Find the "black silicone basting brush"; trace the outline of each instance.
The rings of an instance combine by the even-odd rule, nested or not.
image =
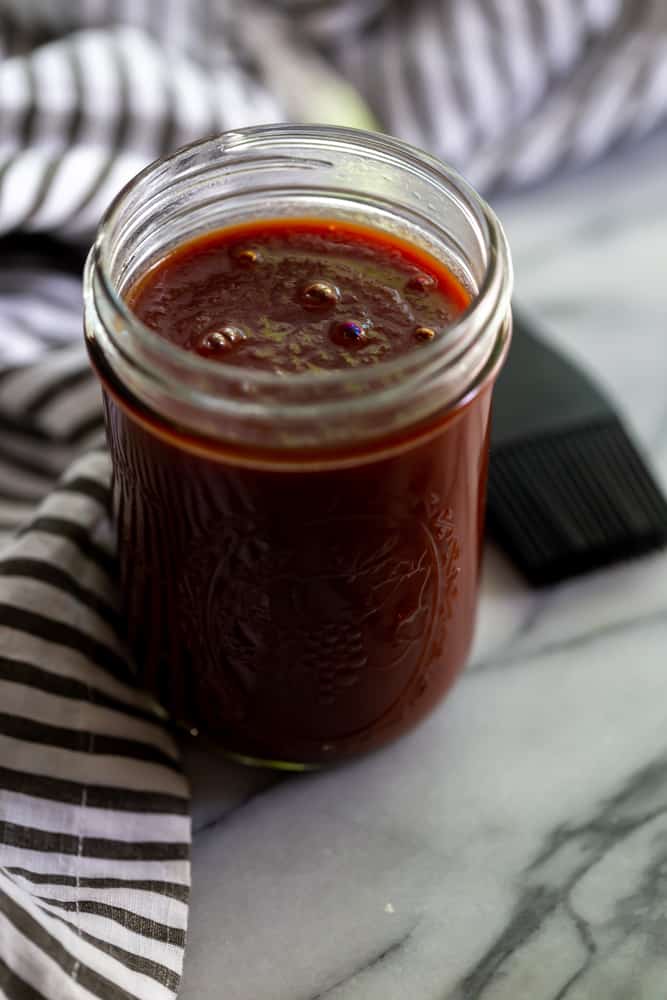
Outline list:
[[[488,530],[533,584],[544,585],[649,551],[667,543],[667,504],[641,454],[628,435],[611,403],[591,378],[541,339],[525,316],[515,313],[513,342],[495,391],[488,505]]]

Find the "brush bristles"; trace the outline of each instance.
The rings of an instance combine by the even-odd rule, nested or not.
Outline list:
[[[502,447],[492,453],[489,480],[489,529],[532,582],[541,586],[608,564],[644,553],[667,543],[667,504],[641,456],[618,420],[611,417],[604,422]]]

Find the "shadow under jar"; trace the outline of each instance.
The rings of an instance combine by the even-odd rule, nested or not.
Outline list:
[[[435,159],[395,139],[341,128],[288,125],[236,131],[195,144],[147,168],[120,193],[104,218],[86,267],[85,329],[90,358],[103,386],[126,621],[140,676],[179,724],[209,734],[240,759],[285,767],[319,765],[378,747],[410,728],[440,699],[466,661],[474,626],[483,526],[492,388],[510,341],[511,266],[506,241],[495,215],[462,179]],[[363,226],[413,246],[445,266],[470,291],[470,304],[440,338],[373,365],[314,373],[281,373],[213,362],[176,346],[143,324],[127,303],[139,280],[182,245],[199,236],[257,220],[306,219]]]

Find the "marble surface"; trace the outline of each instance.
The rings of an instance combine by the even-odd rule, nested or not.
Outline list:
[[[195,743],[186,750],[194,791],[193,899],[182,1000],[638,1000],[667,998],[667,554],[656,555],[538,593],[530,590],[496,549],[487,548],[477,639],[470,665],[445,703],[418,729],[390,748],[339,770],[301,777],[280,778],[231,765]],[[517,300],[543,319],[557,340],[594,368],[616,398],[667,487],[667,136],[579,177],[559,181],[497,205],[507,226],[516,264]]]

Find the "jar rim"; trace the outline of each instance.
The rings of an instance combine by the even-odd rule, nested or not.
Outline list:
[[[285,372],[279,374],[241,365],[228,366],[218,365],[172,343],[142,322],[130,307],[116,286],[111,274],[109,247],[115,224],[127,199],[139,186],[151,181],[162,168],[175,164],[192,152],[204,152],[208,148],[216,157],[241,151],[243,147],[269,145],[276,141],[292,141],[295,147],[320,141],[337,141],[355,149],[362,155],[372,152],[400,157],[403,166],[431,175],[433,180],[448,183],[465,202],[465,208],[483,228],[488,256],[483,277],[472,294],[470,303],[447,328],[445,338],[421,345],[418,353],[420,371],[442,364],[444,352],[451,361],[459,360],[473,340],[477,320],[492,289],[499,285],[498,298],[492,311],[509,309],[512,281],[511,262],[503,229],[494,212],[462,175],[432,155],[396,137],[342,126],[289,124],[271,124],[232,130],[187,144],[168,156],[153,161],[132,178],[116,195],[103,215],[88,259],[87,270],[95,273],[111,306],[142,348],[155,358],[186,375],[208,377],[228,374],[235,380],[257,389],[280,386],[288,393],[290,384],[301,391],[343,385],[347,387],[362,386],[370,379],[395,378],[415,367],[416,352],[407,352],[364,368],[325,370],[317,373]]]

